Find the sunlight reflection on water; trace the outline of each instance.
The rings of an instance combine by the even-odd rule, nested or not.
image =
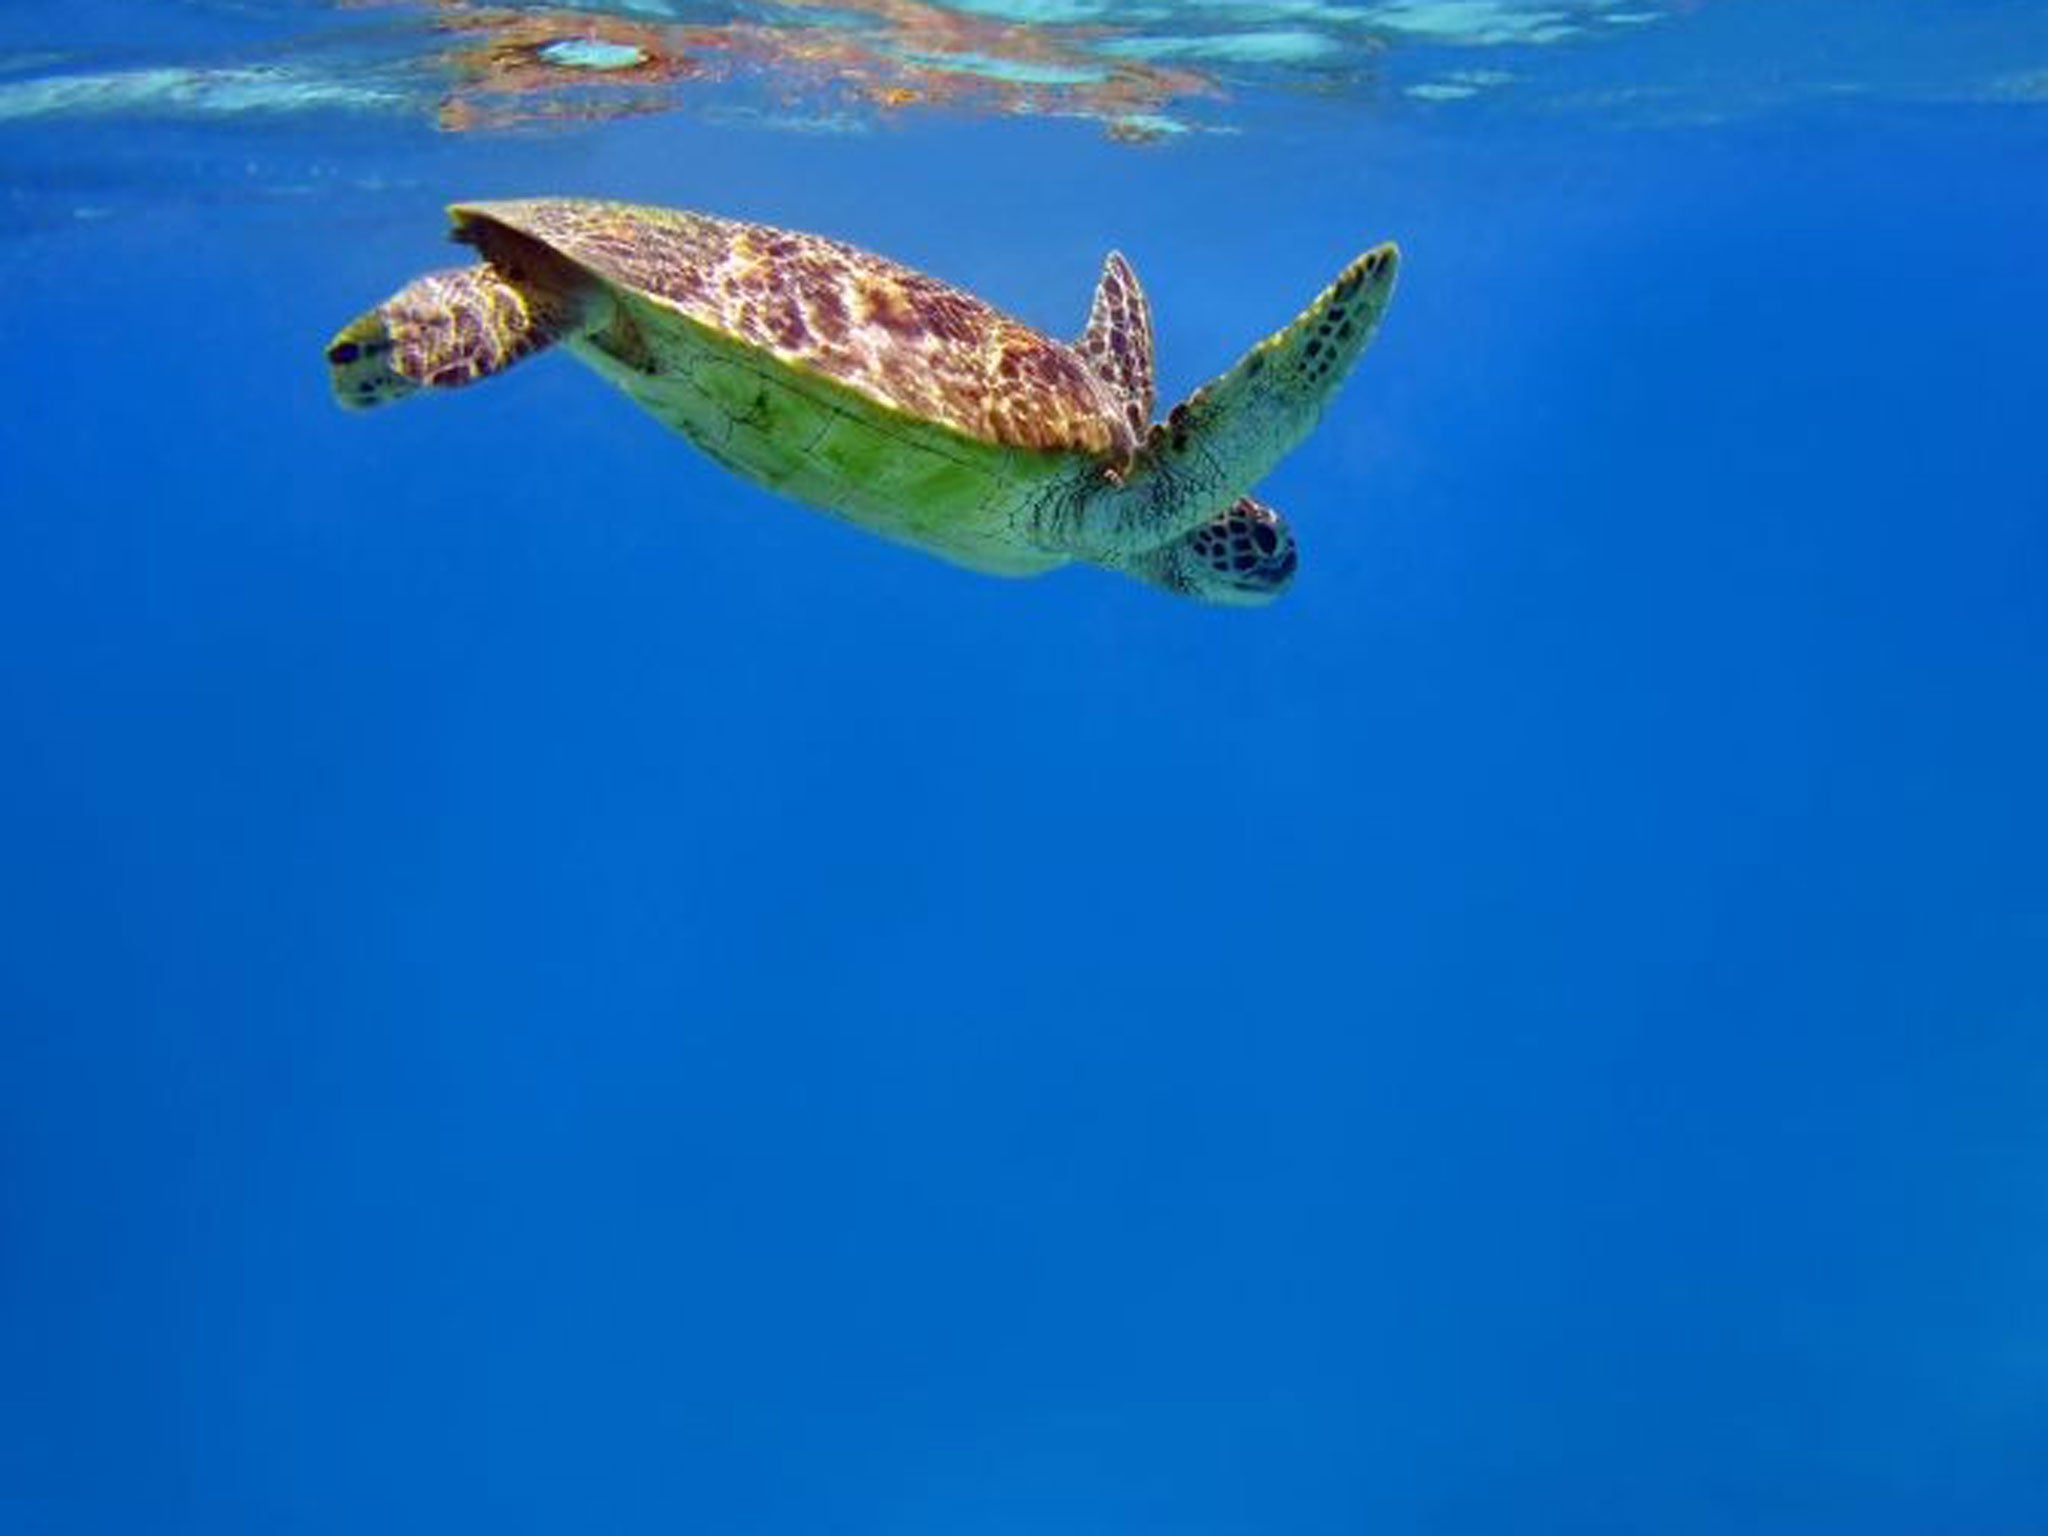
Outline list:
[[[936,116],[1084,120],[1121,142],[1158,145],[1193,133],[1242,131],[1318,107],[1409,114],[1497,110],[1656,125],[1703,125],[1780,109],[1862,100],[2027,107],[2048,98],[2048,9],[1988,0],[1962,30],[1913,0],[1872,0],[1851,14],[1807,0],[1761,9],[1694,0],[1175,0],[964,0],[797,0],[716,4],[631,0],[576,8],[463,0],[307,0],[258,8],[191,4],[161,15],[188,33],[139,55],[116,0],[81,15],[100,23],[104,44],[82,23],[67,50],[0,30],[0,124],[49,119],[383,118],[458,133],[558,127],[669,113],[811,131],[855,131]]]
[[[1,61],[0,121],[75,115],[217,116],[256,112],[399,112],[425,115],[446,131],[488,130],[675,111],[725,111],[806,127],[856,126],[932,109],[972,115],[1085,117],[1122,140],[1151,143],[1192,129],[1226,127],[1245,95],[1271,86],[1336,94],[1384,90],[1420,103],[1461,100],[1512,84],[1514,69],[1482,66],[1478,57],[1626,33],[1662,19],[1667,7],[1641,0],[1384,0],[1376,5],[1307,0],[1261,5],[1199,0],[1171,5],[1080,0],[780,0],[773,4],[693,5],[644,0],[577,8],[439,0],[342,0],[293,8],[299,35],[223,50],[223,57],[104,69],[61,54]]]

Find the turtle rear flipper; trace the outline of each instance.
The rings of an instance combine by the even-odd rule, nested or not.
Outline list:
[[[419,385],[396,372],[391,365],[392,340],[380,310],[373,310],[347,324],[330,342],[326,354],[330,369],[330,382],[337,403],[349,409],[365,409],[393,402],[412,393]]]
[[[493,375],[560,339],[578,325],[580,307],[567,296],[548,287],[514,282],[490,264],[427,273],[342,329],[329,344],[327,354],[336,401],[349,408],[368,408],[396,401],[420,387],[455,388]]]

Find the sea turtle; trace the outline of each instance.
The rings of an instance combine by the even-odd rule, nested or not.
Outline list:
[[[325,353],[339,402],[361,408],[484,378],[557,341],[728,469],[785,495],[979,571],[1029,576],[1077,559],[1117,570],[1174,593],[1240,606],[1271,601],[1291,583],[1298,557],[1287,522],[1247,494],[1308,432],[1376,330],[1393,292],[1398,250],[1385,243],[1356,258],[1298,317],[1154,424],[1150,309],[1127,262],[1109,255],[1081,339],[1062,344],[943,282],[833,240],[708,215],[601,201],[536,199],[453,206],[453,238],[478,250],[481,264],[423,275],[340,331]]]

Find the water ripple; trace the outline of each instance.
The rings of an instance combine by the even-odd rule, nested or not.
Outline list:
[[[152,6],[149,27],[122,29],[115,0],[85,10],[119,46],[52,49],[42,35],[10,53],[0,20],[0,124],[45,118],[205,119],[248,116],[381,114],[425,120],[448,132],[488,132],[673,112],[747,116],[792,127],[863,127],[930,113],[1092,119],[1116,138],[1150,144],[1196,130],[1233,129],[1270,102],[1371,102],[1384,111],[1443,112],[1495,101],[1678,121],[1708,120],[1771,104],[1871,91],[1910,99],[2039,102],[2048,50],[2042,9],[1996,2],[1975,12],[1974,47],[1929,50],[1914,41],[1929,13],[1899,0],[1869,0],[1854,20],[1816,29],[1811,3],[1750,9],[1700,0],[1176,0],[1172,4],[1125,0],[801,0],[711,4],[640,0],[576,7],[452,0],[196,3],[170,9],[178,46],[138,59],[132,37],[162,28],[166,11]]]

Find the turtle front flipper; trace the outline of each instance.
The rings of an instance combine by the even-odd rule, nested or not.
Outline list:
[[[1295,536],[1283,515],[1250,497],[1240,497],[1229,510],[1177,539],[1121,562],[1117,568],[1136,578],[1173,594],[1225,606],[1262,606],[1281,596],[1291,584],[1299,564]]]
[[[1356,258],[1291,324],[1254,346],[1231,370],[1198,390],[1172,411],[1147,448],[1167,461],[1193,459],[1240,491],[1258,483],[1313,430],[1328,403],[1377,332],[1393,296],[1400,253],[1389,241]]]
[[[1084,495],[1049,503],[1038,515],[1034,533],[1043,542],[1105,564],[1125,565],[1133,555],[1171,543],[1226,513],[1312,431],[1333,395],[1377,331],[1392,297],[1399,251],[1387,242],[1358,257],[1290,325],[1255,345],[1230,371],[1198,389],[1151,429],[1132,466],[1111,464]]]
[[[419,278],[336,333],[326,351],[335,399],[346,408],[368,408],[399,400],[420,387],[458,387],[492,375],[562,338],[579,324],[581,307],[572,296],[552,286],[515,282],[490,264],[434,272]]]
[[[1143,441],[1154,410],[1154,342],[1149,305],[1133,271],[1121,253],[1113,252],[1107,258],[1097,286],[1086,331],[1073,347],[1111,396],[1114,408],[1124,417],[1133,445]]]

